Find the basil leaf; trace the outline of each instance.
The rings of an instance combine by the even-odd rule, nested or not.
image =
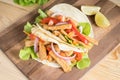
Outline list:
[[[79,27],[82,27],[82,34],[84,34],[88,36],[90,34],[91,28],[90,24],[85,22],[81,22],[83,23],[79,23]]]
[[[31,30],[33,26],[28,22],[27,23],[24,27],[24,31],[28,33],[31,33]]]

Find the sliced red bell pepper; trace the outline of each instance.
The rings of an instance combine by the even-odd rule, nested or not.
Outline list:
[[[47,18],[42,19],[41,23],[46,24],[48,24],[51,19],[54,23],[55,24],[59,22],[59,20],[55,18],[51,17],[47,17]]]
[[[29,34],[29,36],[31,40],[35,40],[36,36],[33,34]],[[39,42],[40,40],[43,44],[45,41],[39,38]]]
[[[75,60],[76,59],[78,61],[82,59],[82,54],[78,52],[74,52],[74,54],[76,54]]]
[[[30,39],[33,40],[37,37],[33,34],[29,34]]]
[[[76,39],[80,40],[81,41],[86,44],[88,44],[88,40],[78,31],[74,23],[70,20],[69,19],[68,23],[72,24],[72,29],[75,33],[77,35]]]

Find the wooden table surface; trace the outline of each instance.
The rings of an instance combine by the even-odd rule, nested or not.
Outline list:
[[[120,78],[120,59],[119,61],[120,55],[120,47],[119,49],[120,43],[120,14],[119,1],[116,0],[51,0],[46,4],[42,6],[34,5],[35,6],[24,7],[14,4],[12,0],[0,0],[0,48],[3,52],[2,51],[1,56],[4,52],[8,58],[8,59],[12,61],[16,66],[28,79],[33,80],[119,80]],[[68,73],[64,73],[61,69],[57,69],[43,65],[40,63],[34,60],[24,61],[20,60],[18,56],[19,50],[23,47],[24,43],[24,41],[23,41],[25,37],[24,33],[22,32],[24,24],[28,21],[30,21],[32,22],[37,14],[38,7],[44,10],[46,10],[59,3],[66,3],[71,4],[76,7],[80,9],[80,6],[83,5],[96,5],[101,7],[101,12],[108,18],[111,23],[110,27],[103,29],[96,26],[94,22],[94,18],[93,16],[89,17],[90,20],[92,24],[93,29],[95,36],[95,40],[96,38],[99,42],[99,46],[95,46],[90,50],[89,54],[91,61],[92,62],[90,67],[86,69],[82,70],[79,70],[75,68],[70,72]],[[115,60],[112,54],[112,52],[116,51],[119,52],[114,55],[119,59]],[[16,73],[21,74],[20,72],[17,72],[18,71],[16,68]],[[18,75],[20,76],[24,78],[23,75]],[[11,74],[14,74],[14,72],[11,72]],[[0,70],[5,67],[0,68]],[[6,64],[6,66],[8,65],[10,64]],[[6,77],[5,80],[7,80]],[[11,78],[7,79],[10,80],[10,79]],[[116,1],[117,1],[117,5],[116,2]]]

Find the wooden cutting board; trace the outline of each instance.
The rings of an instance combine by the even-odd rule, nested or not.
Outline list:
[[[20,72],[18,68],[16,68],[16,67],[7,57],[0,49],[0,80],[27,80],[29,79],[25,77],[27,76],[24,76],[21,72],[21,70]]]
[[[77,80],[81,77],[90,69],[96,64],[113,48],[120,42],[120,35],[119,37],[120,31],[120,9],[117,5],[113,3],[108,0],[70,0],[50,0],[48,3],[40,7],[40,8],[44,10],[48,9],[57,4],[60,3],[64,2],[72,5],[78,7],[76,8],[80,8],[81,5],[96,5],[101,7],[101,12],[110,20],[111,24],[111,26],[105,29],[100,28],[96,26],[94,20],[94,16],[89,17],[90,20],[92,24],[94,33],[95,35],[95,39],[99,40],[99,44],[98,46],[94,46],[90,51],[89,54],[91,61],[92,62],[90,67],[86,69],[82,70],[79,70],[75,68],[70,72],[68,73],[64,73],[61,69],[57,69],[43,65],[40,63],[34,60],[24,61],[20,60],[18,56],[19,51],[24,45],[24,41],[25,35],[23,32],[22,33],[24,24],[28,21],[33,21],[37,14],[37,8],[34,9],[27,14],[20,18],[15,22],[4,30],[5,31],[0,32],[0,47],[9,58],[30,80]],[[12,9],[11,10],[12,12]]]
[[[114,49],[110,51],[110,53],[103,58],[100,62],[87,72],[80,80],[119,80],[120,78],[120,42]]]

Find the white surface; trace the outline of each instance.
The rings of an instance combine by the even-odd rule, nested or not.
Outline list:
[[[28,80],[17,68],[7,57],[0,49],[0,80]]]

